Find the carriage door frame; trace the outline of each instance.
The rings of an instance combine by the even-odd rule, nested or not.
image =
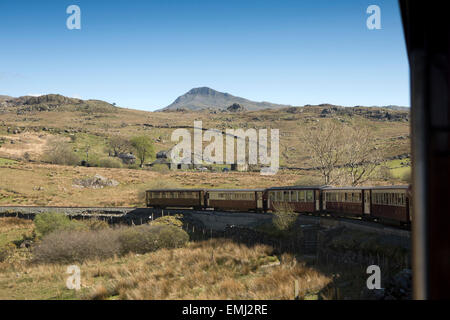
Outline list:
[[[366,215],[370,215],[371,213],[371,190],[369,189],[364,189],[362,190],[363,194],[363,203],[364,201],[363,208],[363,214]]]
[[[263,210],[263,193],[260,191],[256,191],[255,193],[256,207],[258,211],[260,209]]]
[[[319,190],[313,190],[314,194],[315,206],[315,210],[313,211],[320,211],[320,195]]]

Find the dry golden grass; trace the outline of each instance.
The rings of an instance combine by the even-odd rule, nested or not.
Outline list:
[[[318,291],[330,282],[329,278],[312,269],[307,267],[302,263],[296,263],[292,256],[284,255],[279,266],[263,267],[275,258],[270,247],[260,245],[251,248],[222,239],[216,239],[203,242],[192,243],[186,248],[171,250],[162,250],[137,258],[133,256],[127,265],[117,266],[103,266],[84,273],[87,277],[101,276],[107,279],[101,287],[96,287],[86,298],[100,297],[105,298],[105,291],[115,294],[121,299],[292,299],[294,280],[301,282],[300,295],[304,295],[311,291]],[[109,290],[103,289],[109,286]]]
[[[30,205],[53,206],[144,206],[143,191],[150,188],[168,187],[178,187],[191,188],[198,187],[207,188],[260,187],[277,186],[295,183],[299,176],[294,173],[280,173],[274,176],[262,176],[257,172],[242,173],[238,172],[223,173],[195,172],[176,172],[161,173],[148,170],[119,169],[111,168],[92,168],[16,162],[16,164],[0,166],[0,205]],[[107,178],[117,180],[120,184],[116,187],[109,187],[98,189],[80,188],[73,185],[73,180],[93,176],[99,174]]]
[[[0,247],[8,243],[13,241],[20,240],[24,234],[26,236],[31,236],[34,228],[34,224],[31,220],[27,220],[11,217],[6,217],[4,218],[0,218]]]
[[[328,285],[332,279],[298,261],[292,256],[285,254],[279,258],[274,256],[270,247],[262,245],[251,247],[234,243],[224,239],[213,239],[208,241],[193,243],[184,248],[169,250],[165,249],[143,255],[132,254],[122,257],[117,257],[104,260],[91,260],[80,265],[82,289],[78,292],[65,288],[67,266],[50,264],[42,264],[36,265],[23,261],[19,264],[2,264],[0,271],[0,299],[213,299],[293,299],[294,281],[298,280],[300,284],[300,297],[312,292],[317,292]]]

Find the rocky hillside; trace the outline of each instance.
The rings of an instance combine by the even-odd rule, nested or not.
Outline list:
[[[160,111],[194,110],[213,109],[226,110],[231,105],[238,104],[248,110],[257,110],[279,108],[288,107],[287,105],[283,105],[266,102],[256,102],[243,98],[234,96],[228,93],[223,93],[207,87],[193,88],[185,94],[179,97],[171,104]]]
[[[6,111],[15,112],[18,114],[24,114],[32,112],[59,111],[80,111],[90,113],[110,113],[116,111],[116,107],[106,102],[98,100],[85,100],[67,97],[57,94],[47,94],[49,95],[35,96],[24,96],[16,98],[5,96],[1,96],[0,101],[0,108]]]

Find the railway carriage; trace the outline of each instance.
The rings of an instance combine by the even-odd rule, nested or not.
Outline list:
[[[274,187],[266,189],[267,195],[267,206],[269,210],[274,211],[276,210],[278,206],[284,206],[286,205],[292,208],[294,212],[305,213],[312,213],[321,211],[321,191],[322,187],[318,186],[288,186],[286,187]]]
[[[206,191],[203,189],[161,189],[157,190],[146,190],[146,201],[147,207],[154,207],[161,208],[176,207],[189,208],[200,209],[204,208],[205,202],[205,197]]]
[[[232,211],[253,211],[257,212],[276,211],[277,207],[286,205],[292,208],[294,212],[320,214],[327,213],[333,216],[347,216],[375,220],[385,223],[393,223],[407,225],[411,224],[411,199],[409,187],[405,186],[359,187],[342,187],[334,188],[326,186],[290,186],[286,187],[274,187],[266,189],[160,189],[146,190],[146,203],[148,207],[165,208],[187,208],[202,209],[211,208],[215,210]]]
[[[323,211],[335,216],[359,216],[363,217],[365,216],[369,217],[370,213],[370,189],[363,187],[344,187],[340,188],[323,188]]]
[[[410,199],[408,186],[384,186],[380,187],[371,187],[371,196],[372,200],[371,205],[371,217],[380,220],[387,222],[391,222],[403,224],[407,224],[411,223],[410,208],[411,203]]]
[[[214,190],[208,190],[206,198],[206,207],[210,208],[214,208],[215,210],[250,211],[265,211],[264,203],[263,199],[265,190],[263,189],[216,189]]]

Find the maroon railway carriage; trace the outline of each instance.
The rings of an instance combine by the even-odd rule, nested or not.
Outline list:
[[[199,209],[204,208],[205,202],[205,189],[160,189],[156,190],[146,190],[146,201],[147,207],[155,207],[159,208],[178,207]]]
[[[215,209],[220,210],[243,211],[262,211],[265,209],[264,206],[263,198],[265,190],[263,189],[213,189],[207,191],[206,202],[206,207]]]
[[[408,224],[411,222],[410,209],[411,205],[409,187],[407,186],[384,186],[380,187],[371,187],[371,217],[380,220],[387,222],[391,222],[403,224]]]
[[[285,187],[274,187],[266,189],[267,204],[268,210],[275,211],[278,206],[284,206],[286,205],[292,208],[295,212],[304,213],[312,213],[321,211],[321,189],[324,187],[318,186],[287,186]]]
[[[322,210],[335,216],[370,216],[370,187],[341,187],[339,188],[324,188],[322,191],[323,203]]]

